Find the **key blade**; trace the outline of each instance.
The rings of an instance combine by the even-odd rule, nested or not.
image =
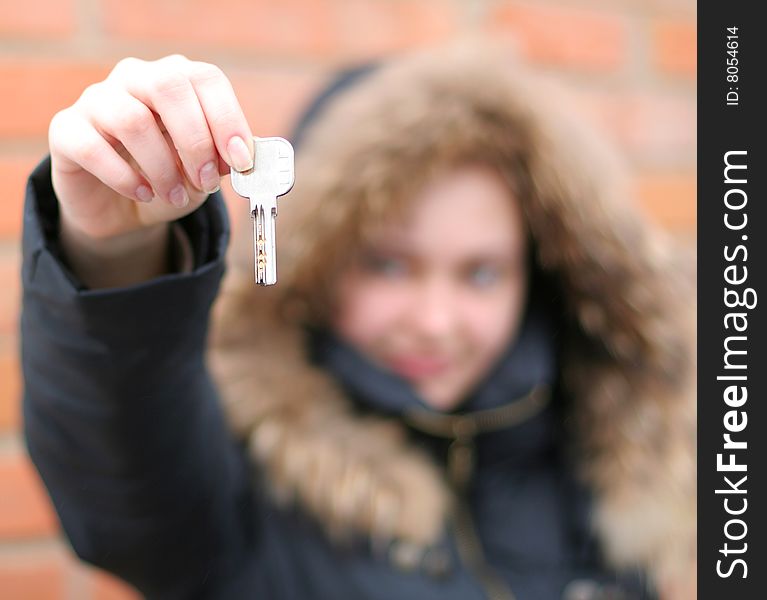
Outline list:
[[[276,198],[265,198],[261,197],[251,198],[251,202],[255,207],[251,214],[253,221],[254,251],[255,263],[255,280],[258,285],[273,285],[277,282],[275,233],[276,227]]]
[[[249,198],[254,231],[255,280],[258,285],[273,285],[277,281],[275,236],[277,207],[277,198],[289,192],[292,188],[295,180],[294,165],[294,152],[290,143],[282,137],[260,138],[254,137],[255,160],[253,169],[241,173],[231,169],[231,183],[235,192],[244,197]]]

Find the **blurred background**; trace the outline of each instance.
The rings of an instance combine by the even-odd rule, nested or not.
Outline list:
[[[4,599],[125,600],[137,597],[130,589],[106,575],[79,564],[64,541],[46,495],[25,454],[20,429],[21,379],[17,362],[21,217],[26,176],[47,151],[47,126],[54,113],[74,102],[87,85],[104,78],[115,63],[126,55],[152,60],[174,52],[219,65],[232,81],[256,136],[287,135],[304,104],[338,66],[442,42],[471,32],[510,40],[540,72],[565,82],[572,91],[572,108],[605,132],[629,163],[637,196],[652,219],[677,236],[694,240],[696,221],[696,6],[694,0],[215,0],[0,0],[0,183],[4,189],[0,201],[0,596]],[[246,201],[232,194],[226,179],[224,187],[233,221],[247,218]]]

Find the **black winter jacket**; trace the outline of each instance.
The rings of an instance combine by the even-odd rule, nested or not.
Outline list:
[[[23,410],[27,448],[49,491],[67,537],[80,558],[124,578],[149,598],[382,599],[477,599],[489,596],[485,578],[461,561],[454,538],[446,537],[440,554],[425,560],[426,567],[404,572],[362,544],[332,545],[317,525],[299,511],[277,508],[261,491],[244,452],[227,430],[216,390],[203,360],[210,313],[223,273],[230,228],[223,200],[217,193],[193,213],[180,220],[194,247],[195,267],[192,273],[166,275],[130,288],[87,290],[68,269],[57,241],[58,208],[50,180],[50,162],[45,159],[29,179],[24,215],[23,256],[22,366],[25,383]],[[471,492],[471,505],[485,557],[521,600],[648,598],[638,577],[625,577],[620,581],[600,568],[597,550],[587,531],[588,506],[582,493],[563,474],[556,445],[547,437],[540,452],[522,468],[506,461],[480,472]]]

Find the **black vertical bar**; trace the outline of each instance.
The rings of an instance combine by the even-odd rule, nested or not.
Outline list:
[[[767,300],[765,242],[767,191],[766,128],[767,98],[764,87],[767,30],[757,14],[763,3],[746,0],[709,1],[698,3],[698,223],[699,305],[698,490],[698,597],[703,600],[754,600],[767,598],[766,534],[765,529],[767,462],[767,404],[765,346]],[[726,356],[727,349],[747,352]],[[726,170],[727,163],[743,167]],[[725,448],[728,433],[732,448]],[[747,448],[736,446],[745,441]]]

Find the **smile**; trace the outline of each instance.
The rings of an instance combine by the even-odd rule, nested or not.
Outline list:
[[[421,379],[434,376],[443,373],[449,369],[450,361],[441,358],[437,358],[430,356],[397,356],[388,360],[387,364],[392,371],[399,375],[408,379]]]

